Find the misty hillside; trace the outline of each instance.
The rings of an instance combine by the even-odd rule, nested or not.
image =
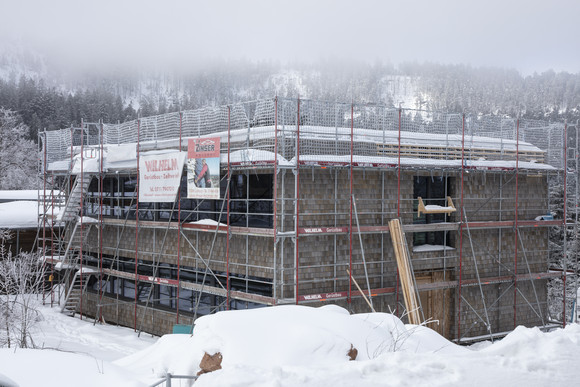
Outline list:
[[[36,54],[20,49],[0,53],[0,106],[17,111],[30,128],[33,138],[38,128],[57,129],[80,123],[81,118],[94,123],[102,118],[105,122],[118,122],[161,113],[277,96],[361,103],[380,103],[388,106],[418,109],[508,115],[542,119],[575,121],[580,118],[580,74],[549,71],[524,77],[515,70],[496,68],[476,68],[465,65],[446,65],[431,63],[405,63],[397,66],[379,63],[338,63],[327,59],[309,64],[282,65],[274,62],[255,62],[247,60],[218,60],[183,71],[133,69],[92,71],[86,70],[65,71]]]

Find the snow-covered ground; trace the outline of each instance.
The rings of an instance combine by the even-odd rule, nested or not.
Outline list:
[[[35,336],[36,345],[45,349],[0,349],[0,386],[11,380],[19,386],[129,386],[151,385],[168,372],[181,375],[197,373],[204,352],[211,354],[220,351],[223,357],[221,370],[201,375],[194,385],[201,386],[522,386],[577,385],[580,380],[580,325],[574,324],[545,334],[536,328],[519,327],[501,341],[481,343],[468,347],[460,347],[446,340],[429,328],[405,325],[393,315],[381,313],[350,315],[344,309],[334,306],[315,308],[300,306],[280,306],[253,310],[223,312],[198,319],[193,335],[167,335],[158,339],[144,333],[139,337],[132,329],[95,324],[90,320],[66,317],[58,312],[58,308],[42,307],[43,319]],[[352,345],[358,352],[356,360],[350,361],[347,354]],[[172,385],[188,385],[186,381],[173,380]]]

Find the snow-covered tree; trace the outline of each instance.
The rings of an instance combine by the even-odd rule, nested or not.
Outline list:
[[[37,187],[37,148],[35,144],[28,136],[29,131],[27,126],[23,124],[16,113],[10,110],[0,107],[0,189],[31,189]]]
[[[551,227],[549,237],[549,262],[550,268],[558,270],[566,270],[566,320],[570,321],[573,306],[575,302],[580,270],[578,266],[578,256],[580,250],[577,228],[572,226],[579,221],[574,210],[578,204],[577,199],[573,194],[576,182],[577,175],[569,172],[567,182],[567,205],[566,222],[569,227]],[[562,278],[554,278],[548,282],[548,304],[550,316],[555,319],[561,321],[563,317],[563,307],[564,283]],[[564,216],[564,186],[562,176],[553,176],[551,182],[550,199],[555,217],[561,220]],[[566,247],[564,255],[564,237],[566,241]]]
[[[0,230],[0,347],[19,347],[26,348],[35,346],[32,336],[32,328],[41,318],[38,308],[41,301],[38,296],[43,292],[44,279],[44,267],[37,254],[24,252],[14,255],[5,247],[5,242],[11,238],[11,233],[6,230]]]

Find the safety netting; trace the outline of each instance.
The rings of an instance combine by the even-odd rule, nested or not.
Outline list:
[[[407,165],[435,164],[455,160],[478,162],[519,161],[563,168],[564,124],[489,115],[475,115],[393,108],[382,105],[358,104],[282,98],[261,100],[164,114],[116,124],[90,124],[41,133],[47,162],[64,168],[80,146],[135,144],[155,144],[180,138],[185,145],[188,138],[221,137],[222,161],[233,155],[235,159],[249,162],[273,160],[276,151],[279,159],[294,163],[319,162],[385,164],[400,162],[401,158],[414,161]]]

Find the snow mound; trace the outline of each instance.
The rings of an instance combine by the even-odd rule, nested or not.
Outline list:
[[[549,369],[559,368],[558,362],[565,364],[562,354],[567,354],[572,358],[577,357],[580,352],[580,325],[576,324],[571,324],[562,329],[557,329],[551,332],[544,333],[538,327],[530,328],[519,326],[500,341],[480,350],[482,354],[500,356],[503,360],[504,364],[523,371],[541,373]]]
[[[318,308],[291,305],[247,310],[227,311],[201,317],[196,322],[193,335],[166,335],[150,348],[117,361],[117,365],[142,373],[152,373],[158,377],[168,372],[179,374],[195,374],[199,369],[199,364],[204,353],[212,355],[220,351],[223,356],[222,366],[224,370],[252,367],[263,369],[276,369],[280,367],[325,367],[349,362],[348,352],[352,346],[358,350],[357,362],[377,359],[386,354],[398,351],[434,353],[432,352],[461,353],[466,350],[448,341],[429,328],[414,326],[406,326],[395,316],[385,313],[361,314],[350,315],[344,308],[331,305]]]

